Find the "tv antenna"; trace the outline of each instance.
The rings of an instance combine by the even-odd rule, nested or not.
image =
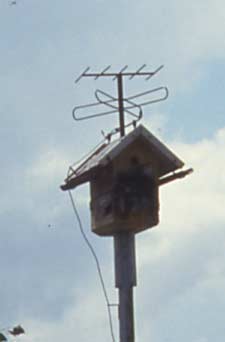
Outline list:
[[[142,107],[151,104],[163,101],[167,99],[169,94],[167,87],[163,86],[155,88],[124,98],[123,95],[123,82],[125,77],[131,80],[137,77],[143,77],[147,80],[149,80],[163,68],[163,64],[152,72],[144,71],[146,64],[144,64],[134,72],[127,71],[128,66],[126,65],[118,72],[110,72],[111,66],[110,64],[99,73],[90,72],[90,67],[87,67],[79,77],[75,81],[76,84],[84,77],[91,77],[97,80],[102,77],[112,78],[113,81],[117,81],[117,88],[118,96],[115,97],[99,89],[95,90],[95,97],[97,102],[76,106],[72,110],[73,118],[77,121],[85,120],[112,114],[119,112],[119,128],[117,128],[112,132],[116,133],[120,132],[122,138],[125,134],[125,128],[132,125],[135,127],[137,122],[142,118],[143,114]],[[132,121],[126,124],[124,116],[125,113],[133,117]],[[154,98],[148,98],[155,94],[159,94],[159,96]],[[105,105],[110,109],[105,110]],[[101,106],[104,110],[99,110]],[[85,114],[81,115],[83,111]]]

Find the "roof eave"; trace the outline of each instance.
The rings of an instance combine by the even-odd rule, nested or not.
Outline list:
[[[96,175],[96,174],[100,168],[100,166],[97,166],[84,173],[77,176],[76,175],[72,178],[68,179],[65,180],[65,184],[61,185],[60,188],[64,191],[71,190],[78,186],[86,183],[91,181]]]

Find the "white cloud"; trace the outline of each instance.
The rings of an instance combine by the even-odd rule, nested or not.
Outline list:
[[[160,188],[161,206],[161,225],[157,228],[153,230],[154,234],[158,235],[163,239],[161,241],[162,255],[168,250],[170,242],[163,240],[164,233],[169,236],[179,240],[200,231],[205,227],[214,226],[214,229],[224,223],[225,219],[224,202],[225,204],[225,194],[223,190],[225,185],[224,166],[224,160],[223,156],[225,145],[225,129],[221,129],[212,140],[205,140],[192,144],[177,142],[173,142],[168,144],[177,155],[186,162],[187,167],[193,167],[194,173],[182,180],[178,180],[165,185]],[[146,243],[146,252],[148,249],[148,243],[145,238],[148,236],[151,240],[151,233],[143,239],[142,253]],[[157,241],[155,246],[152,250],[156,249],[156,255],[160,254],[160,248]],[[182,234],[180,234],[181,226],[182,224]],[[148,259],[148,253],[146,255]]]
[[[107,309],[101,290],[95,280],[90,283],[85,285],[75,296],[77,299],[74,303],[73,307],[65,313],[60,322],[44,322],[40,319],[34,320],[24,319],[24,327],[27,326],[27,336],[24,341],[42,342],[44,338],[45,342],[50,342],[54,340],[65,340],[73,338],[79,339],[80,341],[97,340],[101,341],[106,340],[110,340],[111,336],[108,322]],[[117,311],[113,309],[116,314],[113,313],[113,318],[117,318]]]
[[[136,292],[141,291],[139,300],[142,301],[142,317],[147,325],[147,317],[153,319],[153,329],[156,341],[161,340],[166,337],[166,332],[156,333],[156,329],[159,325],[160,319],[169,328],[169,335],[173,332],[168,324],[171,316],[179,318],[175,329],[178,335],[180,330],[184,329],[187,340],[197,340],[198,336],[205,336],[206,340],[214,337],[214,341],[223,342],[220,313],[217,306],[224,308],[225,303],[222,294],[225,282],[224,255],[225,233],[224,229],[225,215],[224,207],[225,199],[224,187],[225,183],[224,172],[225,129],[221,129],[211,140],[204,140],[191,145],[177,142],[170,143],[176,153],[195,169],[194,173],[184,180],[173,182],[169,185],[165,185],[161,190],[161,224],[156,228],[139,236],[138,243],[138,252],[140,287]],[[184,324],[185,320],[190,322],[189,331]],[[184,312],[183,316],[179,316],[179,311]],[[202,311],[200,320],[197,314]],[[198,327],[194,322],[198,321]],[[212,309],[207,311],[207,307]]]

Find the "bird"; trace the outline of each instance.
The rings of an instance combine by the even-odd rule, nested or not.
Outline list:
[[[10,5],[13,6],[11,5],[16,5],[18,3],[14,0],[12,1],[11,1]]]
[[[17,335],[23,334],[25,333],[24,329],[20,326],[22,325],[17,325],[19,326],[15,326],[12,330],[9,330],[9,333],[14,336],[19,336]]]
[[[7,341],[7,338],[5,337],[6,336],[1,333],[0,334],[0,341]]]

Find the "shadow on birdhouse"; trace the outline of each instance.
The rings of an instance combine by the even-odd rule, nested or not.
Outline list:
[[[91,196],[91,215],[92,231],[99,235],[106,236],[110,236],[122,231],[132,232],[136,233],[155,226],[159,223],[159,186],[177,178],[182,178],[192,170],[183,171],[179,173],[173,173],[178,169],[183,167],[184,163],[177,157],[161,142],[144,127],[140,125],[126,136],[114,141],[110,143],[104,144],[79,165],[76,169],[71,171],[65,182],[61,187],[62,190],[70,190],[83,183],[90,182]]]

